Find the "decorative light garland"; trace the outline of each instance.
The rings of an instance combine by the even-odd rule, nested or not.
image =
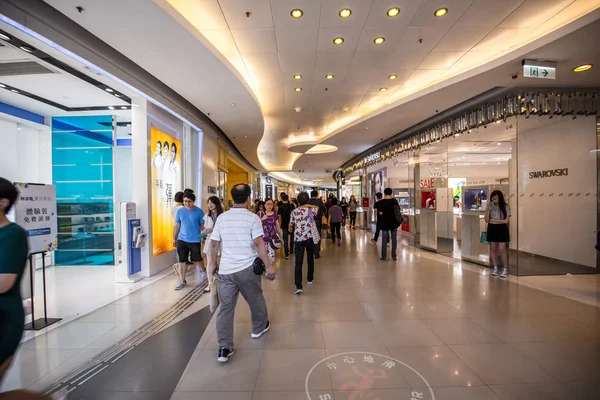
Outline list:
[[[600,91],[591,91],[581,92],[573,91],[562,93],[555,91],[549,92],[526,92],[503,97],[497,100],[486,103],[467,112],[414,134],[407,137],[400,138],[388,144],[373,147],[370,152],[360,160],[347,167],[342,166],[342,175],[347,176],[357,170],[380,163],[409,151],[416,151],[423,147],[483,126],[500,121],[506,121],[508,117],[523,115],[527,118],[533,115],[553,117],[558,116],[571,116],[574,120],[578,116],[589,116],[598,115],[598,103],[597,99]]]

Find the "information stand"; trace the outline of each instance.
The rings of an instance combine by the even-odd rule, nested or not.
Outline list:
[[[30,279],[31,293],[34,293],[34,276],[35,272],[34,263],[34,256],[41,253],[42,257],[43,297],[44,317],[35,320],[35,302],[33,297],[31,303],[31,310],[32,322],[25,324],[25,330],[40,330],[61,320],[61,318],[48,318],[47,311],[46,279],[45,272],[46,265],[45,264],[45,260],[46,252],[39,252],[35,253],[31,253],[29,257]]]

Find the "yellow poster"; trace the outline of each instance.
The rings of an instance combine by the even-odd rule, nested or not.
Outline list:
[[[181,154],[180,141],[175,139],[163,132],[151,127],[151,181],[152,203],[152,237],[153,255],[156,256],[173,250],[173,236],[174,220],[173,209],[175,205],[174,198],[175,193],[181,190]]]

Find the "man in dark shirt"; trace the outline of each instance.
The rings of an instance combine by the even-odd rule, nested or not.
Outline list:
[[[381,218],[380,217],[380,210],[381,206],[379,204],[382,199],[383,196],[381,192],[377,192],[375,196],[377,201],[375,203],[373,207],[374,207],[374,213],[376,225],[376,231],[374,236],[372,240],[373,243],[377,243],[378,238],[381,230],[380,225]]]
[[[289,259],[289,255],[294,253],[294,236],[284,227],[288,227],[290,224],[290,218],[291,214],[295,207],[289,202],[289,196],[282,192],[281,197],[282,200],[281,203],[278,207],[278,215],[279,223],[282,228],[283,239],[285,258],[286,260]]]
[[[387,187],[384,191],[385,198],[377,202],[377,210],[379,215],[378,220],[378,225],[382,232],[381,260],[385,260],[387,255],[387,248],[386,244],[391,236],[392,246],[392,259],[397,261],[397,231],[400,224],[396,217],[396,207],[400,208],[397,200],[392,197],[392,189]]]
[[[311,198],[308,203],[311,205],[317,206],[319,210],[315,220],[319,234],[321,234],[322,226],[322,217],[325,216],[327,217],[327,209],[325,205],[318,197],[318,193],[315,189],[311,193]],[[321,242],[320,242],[314,246],[315,256],[316,260],[320,258]]]

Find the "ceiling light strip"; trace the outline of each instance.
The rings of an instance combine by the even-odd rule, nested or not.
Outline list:
[[[600,91],[593,89],[569,92],[561,92],[549,90],[524,89],[521,91],[512,89],[499,89],[498,91],[491,91],[473,99],[472,104],[455,107],[410,128],[396,135],[385,142],[366,151],[351,160],[342,166],[343,175],[347,176],[354,171],[388,160],[408,151],[415,151],[445,139],[456,137],[464,133],[470,133],[474,129],[481,127],[487,128],[487,124],[498,123],[504,121],[513,116],[547,116],[551,119],[555,116],[570,116],[574,119],[580,116],[597,116],[600,112],[599,101]],[[503,95],[508,90],[512,93]]]

